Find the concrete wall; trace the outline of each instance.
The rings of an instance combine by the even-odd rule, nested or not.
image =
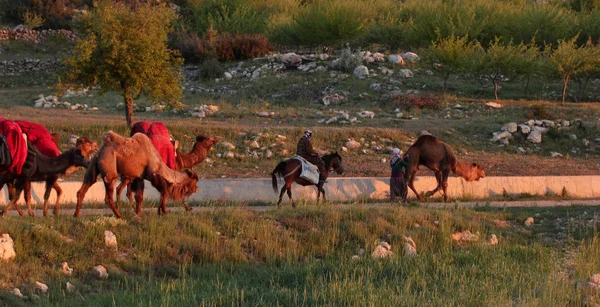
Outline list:
[[[488,177],[476,182],[468,183],[461,178],[455,177],[449,178],[448,192],[450,197],[469,197],[474,199],[502,195],[505,191],[510,194],[528,193],[542,195],[549,193],[560,194],[564,187],[572,197],[585,198],[600,198],[600,176],[541,176],[539,177]],[[247,201],[251,200],[262,201],[276,201],[278,194],[274,193],[271,184],[271,179],[261,178],[257,179],[215,179],[199,180],[198,185],[198,192],[191,197],[191,201],[222,200]],[[325,186],[328,199],[333,200],[351,200],[364,198],[385,199],[389,196],[389,178],[330,178]],[[61,185],[63,192],[62,203],[76,202],[76,193],[82,183],[73,181],[62,181]],[[295,199],[316,199],[316,190],[314,186],[304,187],[294,184],[292,193]],[[98,182],[90,188],[85,198],[85,202],[104,202],[104,187],[102,183]],[[415,186],[418,191],[427,191],[432,189],[436,186],[435,177],[416,177]],[[44,183],[34,183],[32,200],[43,203]],[[146,182],[145,199],[158,199],[158,192]],[[1,192],[0,204],[5,204],[9,198],[5,188]],[[56,197],[53,190],[50,200],[52,205]],[[283,182],[279,178],[277,187],[281,188]],[[408,197],[414,197],[411,191]],[[287,194],[283,199],[287,201]]]

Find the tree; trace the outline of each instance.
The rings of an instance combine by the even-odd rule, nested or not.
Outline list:
[[[124,97],[127,126],[131,127],[133,120],[133,98],[143,93],[155,102],[164,101],[171,104],[176,102],[181,96],[181,58],[167,47],[167,35],[173,30],[172,23],[176,18],[176,14],[166,6],[142,3],[131,6],[110,1],[99,1],[89,15],[83,17],[81,21],[80,39],[75,47],[73,54],[67,62],[68,69],[64,79],[68,85],[78,87],[99,86],[101,93],[115,91]],[[60,82],[58,86],[65,87]]]
[[[596,51],[590,39],[585,46],[577,46],[576,43],[578,37],[576,36],[569,40],[559,40],[557,48],[551,53],[551,61],[555,69],[562,77],[563,81],[562,102],[565,102],[568,83],[571,77],[589,72],[593,70],[598,60]]]
[[[467,71],[475,55],[475,53],[480,47],[477,42],[469,42],[467,37],[460,37],[452,35],[446,38],[439,37],[428,49],[424,54],[424,62],[430,65],[436,70],[442,73],[444,82],[443,87],[444,93],[447,89],[447,82],[450,76],[459,74]]]
[[[526,45],[522,43],[516,45],[511,42],[502,44],[500,39],[496,38],[487,49],[480,49],[475,58],[474,70],[480,77],[493,83],[495,100],[499,100],[498,93],[500,83],[504,80],[515,78],[528,71],[528,67],[529,63],[536,54],[537,48]]]

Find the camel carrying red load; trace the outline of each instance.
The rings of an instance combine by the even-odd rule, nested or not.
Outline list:
[[[37,150],[45,156],[50,157],[58,157],[60,154],[58,147],[53,138],[52,134],[48,131],[46,127],[40,124],[26,121],[22,120],[15,121],[20,127],[23,133],[25,133],[29,142],[36,147]]]
[[[132,127],[130,136],[132,136],[136,133],[142,133],[147,135],[164,162],[170,169],[175,169],[175,156],[176,158],[175,147],[171,141],[171,137],[167,127],[161,122],[154,122],[144,121],[142,122],[136,122]]]
[[[27,158],[28,151],[27,148],[27,142],[23,136],[22,130],[18,124],[12,121],[0,117],[0,134],[5,138],[7,147],[8,147],[12,161],[4,170],[16,174],[21,174],[24,165]]]

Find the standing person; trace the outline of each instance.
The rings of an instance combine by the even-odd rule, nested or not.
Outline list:
[[[400,157],[400,148],[394,148],[392,157],[390,161],[391,170],[390,185],[390,201],[393,202],[395,201],[396,197],[401,197],[403,202],[406,201],[407,195],[407,185],[404,176],[404,168],[409,164]],[[407,154],[405,158],[408,158],[408,154]]]
[[[320,175],[325,172],[325,166],[324,162],[319,155],[313,148],[312,144],[310,140],[312,136],[312,131],[306,129],[304,133],[297,145],[297,155],[300,156],[318,167]]]

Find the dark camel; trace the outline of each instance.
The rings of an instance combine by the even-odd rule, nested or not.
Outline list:
[[[35,169],[29,174],[14,174],[6,172],[0,176],[0,185],[9,184],[10,202],[2,213],[5,216],[13,205],[22,217],[24,214],[16,203],[20,197],[22,191],[27,188],[25,195],[25,199],[29,215],[34,216],[30,203],[31,199],[30,188],[31,181],[46,181],[46,191],[44,197],[44,212],[47,212],[47,203],[51,189],[55,185],[59,175],[63,174],[70,168],[74,166],[82,166],[87,167],[89,161],[84,157],[80,149],[73,148],[63,153],[57,157],[50,158],[43,155],[32,145],[28,143],[28,159],[33,159]],[[55,211],[57,215],[60,197],[62,190],[58,186],[57,193],[57,199]]]
[[[325,190],[322,188],[330,172],[334,171],[341,175],[344,170],[342,164],[342,157],[336,152],[322,157],[325,164],[325,170],[319,177],[319,182],[315,184],[299,177],[301,173],[301,162],[296,159],[288,159],[280,162],[272,172],[272,185],[276,194],[278,192],[277,179],[276,175],[283,177],[285,183],[280,192],[277,205],[279,206],[286,191],[289,198],[292,203],[292,206],[295,207],[295,203],[292,198],[291,189],[292,184],[295,182],[303,186],[315,185],[318,191],[317,200],[318,201],[322,192],[324,201],[326,200]]]
[[[454,152],[450,146],[440,141],[436,137],[429,135],[422,135],[406,152],[405,157],[407,157],[409,166],[405,169],[407,184],[419,200],[423,201],[422,197],[416,190],[414,186],[414,180],[421,164],[432,170],[435,174],[437,182],[437,187],[433,190],[426,193],[426,197],[433,195],[441,189],[443,190],[444,201],[448,201],[447,190],[448,183],[447,182],[450,171],[463,178],[468,182],[476,181],[485,177],[485,173],[482,167],[477,163],[465,164],[458,160]]]
[[[173,170],[167,167],[147,136],[139,132],[130,138],[125,138],[113,132],[109,131],[102,136],[103,143],[97,155],[90,164],[84,178],[82,186],[77,193],[77,207],[74,216],[79,216],[83,199],[87,191],[97,180],[97,176],[101,175],[105,188],[105,202],[113,211],[117,218],[123,218],[114,204],[114,185],[117,179],[121,178],[125,185],[132,182],[132,189],[135,194],[136,206],[136,215],[141,215],[143,196],[144,189],[140,189],[140,184],[144,179],[149,180],[154,187],[160,192],[160,205],[158,209],[158,215],[166,215],[166,203],[167,199],[181,200],[197,191],[197,184],[198,176],[190,170],[183,172]]]

